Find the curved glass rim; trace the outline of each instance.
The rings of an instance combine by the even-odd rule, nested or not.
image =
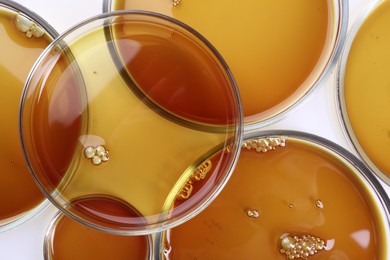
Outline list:
[[[350,50],[356,35],[358,32],[362,24],[378,4],[379,4],[384,0],[366,0],[361,4],[359,9],[353,18],[353,22],[347,36],[345,44],[342,50],[341,56],[337,66],[337,73],[335,74],[336,86],[335,96],[337,109],[338,119],[340,123],[343,133],[347,140],[349,147],[356,153],[357,153],[367,166],[372,169],[377,176],[388,185],[390,185],[390,177],[381,171],[372,161],[361,146],[355,134],[351,125],[346,107],[344,91],[345,70]]]
[[[244,121],[244,131],[250,131],[255,130],[269,125],[279,121],[284,118],[301,104],[304,100],[318,89],[321,84],[327,77],[337,62],[346,37],[348,27],[349,7],[348,0],[331,0],[334,4],[333,8],[335,17],[333,26],[335,37],[334,43],[331,47],[330,54],[324,63],[317,79],[315,79],[313,85],[308,88],[301,96],[296,98],[291,104],[284,108],[271,114],[262,120],[256,120],[256,119],[246,122]],[[113,0],[103,0],[102,11],[105,13],[114,12],[111,9]]]
[[[158,232],[172,228],[184,222],[198,214],[212,202],[224,187],[231,175],[239,157],[242,141],[242,137],[244,133],[243,114],[241,101],[238,88],[232,72],[221,55],[211,43],[194,29],[183,23],[168,16],[150,11],[130,10],[122,10],[99,14],[89,18],[75,25],[57,37],[44,51],[39,57],[33,67],[26,81],[20,104],[20,111],[24,110],[24,103],[27,93],[27,87],[32,79],[34,72],[42,61],[49,55],[50,51],[58,45],[62,46],[66,37],[81,28],[91,23],[98,21],[105,21],[117,16],[128,15],[139,15],[150,16],[170,22],[182,28],[192,34],[210,50],[222,67],[232,86],[231,91],[235,98],[237,117],[237,121],[233,126],[229,126],[230,131],[234,134],[234,140],[231,144],[231,152],[233,155],[230,163],[226,170],[226,174],[223,175],[219,184],[209,191],[207,198],[196,204],[191,213],[185,216],[180,215],[176,217],[171,217],[155,222],[140,226],[130,228],[126,230],[120,230],[101,226],[95,223],[91,223],[85,220],[81,217],[69,211],[46,190],[41,184],[39,180],[33,173],[31,162],[26,153],[24,155],[33,177],[40,188],[50,202],[67,216],[80,223],[101,231],[121,235],[146,235]],[[24,133],[21,124],[23,115],[19,112],[19,133],[23,150],[25,150],[25,143],[23,139]]]
[[[300,141],[316,146],[316,148],[324,150],[335,157],[341,158],[343,162],[347,164],[351,169],[356,171],[355,176],[365,182],[373,194],[373,199],[379,203],[380,203],[380,212],[385,224],[390,222],[390,199],[384,188],[371,170],[358,158],[346,149],[330,140],[320,136],[306,132],[291,130],[286,130],[282,129],[282,130],[251,131],[244,133],[244,141],[255,138],[270,137],[280,137],[282,136],[287,138],[287,140],[291,138]],[[163,255],[163,249],[161,246],[164,241],[164,236],[165,232],[161,232],[156,235],[154,245],[155,243],[155,249],[154,253],[157,257]],[[390,226],[386,225],[386,229],[383,231],[386,238],[390,239]],[[386,255],[390,255],[390,251],[385,248],[386,252]]]
[[[48,35],[54,39],[58,36],[58,32],[46,21],[41,17],[32,11],[20,4],[13,1],[5,0],[0,0],[0,6],[13,12],[20,13],[25,15],[39,25]],[[20,225],[33,218],[39,214],[45,209],[49,206],[50,202],[45,197],[42,202],[38,203],[35,207],[18,215],[10,217],[11,220],[4,224],[0,225],[0,232],[4,232],[14,228]]]
[[[55,231],[58,223],[65,217],[66,218],[68,217],[61,211],[59,209],[52,219],[47,227],[44,237],[43,244],[43,256],[45,260],[52,260],[51,254],[53,247],[53,240],[55,235]],[[153,258],[153,241],[151,235],[146,235],[147,237],[147,256],[145,260],[152,260]],[[69,221],[74,221],[74,220],[70,218]],[[101,232],[103,231],[96,230],[96,232]]]

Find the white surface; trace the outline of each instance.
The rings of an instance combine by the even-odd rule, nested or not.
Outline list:
[[[278,122],[262,129],[289,129],[302,131],[319,135],[337,143],[342,146],[350,150],[341,131],[337,117],[335,101],[335,85],[334,72],[332,72],[316,91],[289,113],[287,117]],[[43,241],[45,232],[51,218],[56,210],[51,206],[33,219],[12,230],[0,234],[0,260],[6,259],[29,260],[39,260],[43,259]],[[15,0],[32,10],[46,20],[60,33],[83,20],[102,12],[102,0]],[[354,12],[362,0],[350,0],[350,15]]]

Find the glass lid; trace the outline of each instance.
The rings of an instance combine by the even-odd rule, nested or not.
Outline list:
[[[236,1],[216,0],[211,2],[206,0],[105,0],[103,4],[104,11],[129,10],[147,10],[167,15],[187,24],[199,32],[213,44],[227,61],[237,82],[240,91],[245,119],[245,128],[252,129],[266,125],[280,119],[293,107],[302,101],[318,84],[334,64],[337,57],[347,29],[348,4],[346,0],[307,0],[295,1],[285,0],[279,1],[253,0],[247,1],[243,4]],[[117,55],[124,55],[121,51]]]
[[[167,16],[141,11],[121,11],[97,16],[76,26],[56,39],[39,59],[28,79],[23,95],[20,118],[22,143],[24,151],[33,175],[49,199],[70,217],[94,228],[114,233],[129,235],[145,234],[172,227],[194,216],[213,200],[228,179],[238,157],[242,137],[243,119],[238,91],[232,75],[223,59],[208,41],[191,28]],[[171,196],[182,196],[182,207],[172,208],[166,207],[166,201],[172,200]],[[202,164],[204,155],[213,156],[213,164]]]
[[[337,77],[338,85],[338,102],[341,120],[347,137],[350,141],[353,148],[367,165],[386,183],[390,185],[390,162],[389,158],[390,152],[390,75],[388,71],[390,64],[390,33],[388,29],[390,25],[390,1],[367,1],[363,6],[361,12],[356,14],[344,48]]]
[[[389,224],[390,202],[385,191],[373,174],[361,161],[340,146],[320,137],[304,133],[285,130],[250,133],[244,138],[241,154],[230,180],[216,199],[196,217],[174,228],[161,233],[157,238],[155,254],[164,259],[259,259],[273,259],[277,260],[300,259],[389,259],[390,255],[388,247],[390,239]],[[172,205],[181,202],[172,200]]]
[[[38,57],[49,44],[57,34],[43,19],[22,6],[11,1],[0,1],[0,74],[2,95],[0,97],[0,119],[2,123],[0,130],[0,143],[2,148],[0,152],[0,205],[0,232],[7,230],[21,223],[40,212],[48,202],[35,183],[31,176],[23,155],[18,134],[18,118],[20,99],[25,81],[34,63]]]

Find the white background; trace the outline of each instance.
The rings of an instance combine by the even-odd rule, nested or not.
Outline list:
[[[335,142],[344,147],[350,150],[342,132],[336,111],[335,78],[333,70],[319,87],[283,119],[278,122],[262,129],[288,129],[301,131],[316,134]],[[43,259],[43,241],[46,230],[49,223],[54,214],[58,210],[51,206],[34,218],[12,230],[0,233],[0,260],[6,259],[29,260],[39,260]],[[39,15],[47,21],[60,33],[83,20],[87,19],[102,12],[102,0],[15,0]],[[349,7],[349,12],[351,16],[355,15],[360,6],[364,0],[350,0]]]

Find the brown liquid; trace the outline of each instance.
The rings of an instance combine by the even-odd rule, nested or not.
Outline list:
[[[64,55],[53,55],[56,65],[49,64],[43,68],[51,73],[44,81],[47,87],[40,91],[37,101],[33,108],[24,115],[24,122],[29,123],[31,127],[23,132],[26,136],[24,138],[26,146],[32,146],[35,152],[30,154],[30,164],[36,169],[34,173],[39,179],[44,187],[50,190],[55,189],[59,184],[69,168],[75,152],[79,136],[82,134],[81,117],[83,113],[82,101],[83,97],[79,88],[81,81],[77,79],[76,71],[72,69],[73,63],[69,63],[68,58]],[[25,108],[32,104],[26,103]]]
[[[55,229],[52,232],[50,241],[46,241],[50,244],[50,259],[57,260],[67,260],[72,259],[77,260],[94,259],[114,259],[118,260],[123,259],[141,259],[143,260],[148,259],[148,238],[145,236],[123,236],[110,234],[89,228],[63,215],[56,221]]]
[[[221,143],[227,146],[235,143],[235,137],[232,128],[237,124],[238,116],[237,107],[233,105],[233,97],[221,99],[210,122],[202,113],[193,115],[192,119],[213,124],[207,125],[185,121],[188,117],[178,123],[175,117],[165,114],[163,118],[155,105],[151,105],[132,90],[119,73],[108,47],[105,28],[99,28],[86,34],[78,40],[70,44],[68,57],[53,51],[48,59],[41,63],[35,72],[26,95],[23,126],[26,148],[36,175],[48,193],[58,193],[61,201],[72,202],[84,197],[106,196],[125,203],[138,211],[143,218],[129,216],[125,217],[110,207],[109,203],[97,210],[88,203],[82,203],[70,209],[73,213],[105,227],[123,229],[142,226],[146,221],[153,224],[160,220],[161,212],[168,209],[163,205],[182,176],[191,173],[197,165],[197,160]],[[134,62],[147,70],[151,81],[156,82],[166,74],[159,72],[153,73],[154,69],[159,69],[165,61],[157,60],[155,64],[149,64],[149,56],[144,54],[151,51],[163,56],[171,56],[173,47],[180,47],[170,39],[172,30],[152,25],[130,22],[128,26],[116,25],[115,30],[132,28],[132,40],[125,38],[123,31],[115,33],[119,38],[110,39],[113,46],[121,46],[121,42],[128,47],[127,52],[135,54]],[[175,59],[186,66],[180,74],[166,72],[170,82],[185,81],[182,74],[214,83],[219,86],[213,95],[229,96],[231,90],[223,71],[213,74],[203,74],[198,65],[199,57],[191,54],[200,52],[199,47],[193,45],[187,40],[188,45],[181,46],[182,52],[189,55],[179,55]],[[223,174],[227,172],[234,157],[233,146],[230,152],[218,154],[212,169],[207,177],[202,193],[197,199],[184,201],[186,208],[190,209],[211,192],[224,178]],[[91,159],[84,157],[84,147],[103,145],[109,152],[109,161],[94,166]],[[186,92],[186,84],[178,95],[183,102],[204,104]],[[203,65],[206,71],[215,71],[218,64],[204,53]],[[133,76],[141,82],[143,70],[139,71],[135,70]],[[146,96],[154,89],[145,89]],[[180,32],[175,29],[175,35],[180,38]],[[199,88],[204,92],[210,93],[207,88]],[[128,43],[133,41],[137,43],[132,47]],[[157,46],[149,46],[151,42]]]
[[[224,189],[208,208],[191,220],[169,231],[166,235],[166,259],[288,259],[281,252],[281,237],[286,234],[293,236],[311,235],[323,239],[327,249],[319,251],[307,259],[387,259],[388,255],[386,238],[383,231],[385,223],[378,210],[378,206],[369,193],[365,184],[352,175],[353,170],[335,158],[310,145],[290,140],[285,147],[263,153],[243,149],[235,171]],[[259,215],[251,218],[247,210],[256,210]]]
[[[129,74],[144,94],[164,109],[186,120],[215,125],[224,125],[234,122],[235,113],[231,109],[230,104],[234,106],[233,94],[220,66],[216,66],[209,53],[203,49],[195,48],[193,43],[183,34],[175,33],[174,29],[165,31],[157,37],[139,33],[136,25],[120,25],[115,27],[114,35],[116,40],[118,53]],[[128,51],[137,48],[136,52]]]
[[[329,60],[335,40],[336,31],[332,29],[335,23],[334,1],[326,0],[315,1],[309,0],[292,1],[288,0],[250,0],[244,2],[220,0],[209,1],[205,0],[188,1],[182,0],[177,7],[173,7],[171,0],[111,0],[112,10],[146,10],[164,14],[172,17],[187,24],[205,36],[218,50],[226,60],[236,79],[240,90],[246,122],[258,121],[266,119],[279,113],[304,96],[317,80]]]
[[[12,218],[33,208],[43,201],[44,197],[34,182],[27,167],[20,144],[18,127],[18,118],[20,99],[23,87],[28,74],[34,63],[43,50],[50,43],[51,39],[47,34],[40,38],[28,38],[25,33],[19,31],[15,26],[14,21],[17,13],[0,7],[0,69],[1,89],[2,93],[0,96],[0,120],[3,124],[0,128],[0,168],[0,226],[5,221],[12,220]]]

